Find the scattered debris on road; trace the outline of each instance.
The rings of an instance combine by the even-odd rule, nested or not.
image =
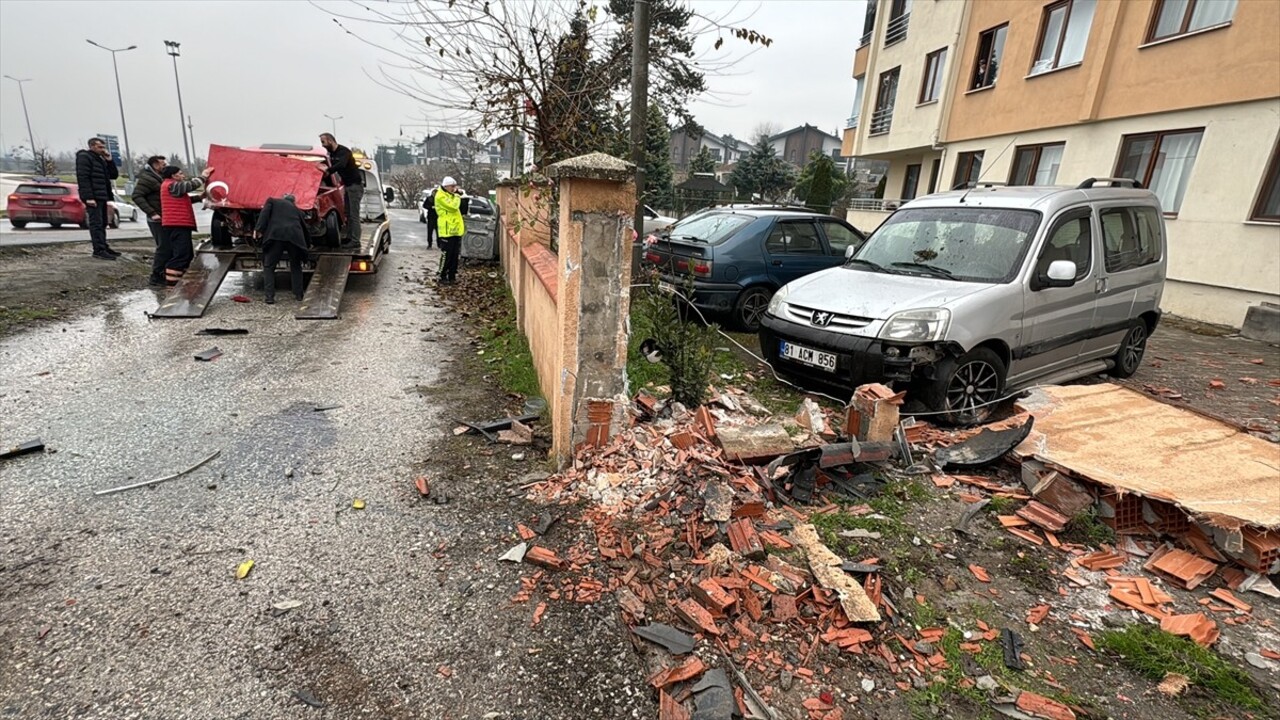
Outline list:
[[[217,450],[193,465],[185,469],[173,474],[159,478],[138,483],[106,489],[106,490],[95,491],[95,496],[102,496],[137,488],[152,486],[161,483],[186,475],[190,473],[219,456],[222,450]]]
[[[43,451],[45,446],[41,439],[36,438],[12,447],[0,452],[0,460],[16,457],[27,454]]]
[[[198,361],[207,362],[212,361],[224,353],[216,346],[194,354],[194,359]]]

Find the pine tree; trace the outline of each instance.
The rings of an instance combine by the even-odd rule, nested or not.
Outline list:
[[[662,109],[656,104],[651,104],[648,109],[646,126],[644,203],[656,208],[669,209],[674,206],[673,185],[673,171],[670,159],[670,134],[666,116]]]
[[[763,201],[777,201],[793,186],[794,174],[790,167],[776,153],[767,136],[761,136],[748,154],[738,163],[730,177],[730,182],[736,189],[739,199],[750,201],[758,194]]]
[[[712,173],[715,171],[716,163],[715,159],[711,154],[708,148],[703,146],[690,162],[689,169],[690,174],[703,173]]]
[[[830,213],[835,200],[843,195],[848,181],[830,156],[815,151],[810,154],[809,160],[801,172],[794,189],[795,196],[812,209],[819,212]]]

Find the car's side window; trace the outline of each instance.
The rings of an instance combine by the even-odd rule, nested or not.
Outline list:
[[[788,222],[780,223],[786,242],[786,253],[793,255],[826,255],[825,250],[815,223],[804,221],[806,222]]]
[[[1107,273],[1122,272],[1156,262],[1160,255],[1160,234],[1159,217],[1154,209],[1145,207],[1104,208],[1100,214],[1104,244],[1104,262]]]
[[[1047,276],[1049,266],[1053,261],[1064,260],[1072,261],[1076,267],[1076,281],[1080,280],[1087,276],[1091,265],[1092,247],[1092,233],[1089,210],[1081,209],[1069,213],[1059,218],[1050,232],[1036,264],[1036,275],[1042,277]]]
[[[847,248],[852,246],[856,250],[860,248],[864,240],[846,226],[836,221],[820,221],[824,230],[833,255],[843,256]]]

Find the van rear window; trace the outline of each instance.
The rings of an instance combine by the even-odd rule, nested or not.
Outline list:
[[[58,196],[65,196],[71,194],[68,188],[56,185],[46,185],[24,184],[18,186],[15,190],[15,194],[28,194]]]

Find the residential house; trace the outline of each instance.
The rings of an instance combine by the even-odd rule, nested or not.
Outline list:
[[[466,135],[441,131],[427,137],[419,146],[418,153],[421,162],[444,161],[452,160],[463,161],[470,161],[473,157],[488,163],[489,151],[486,145],[466,136]]]
[[[674,170],[683,173],[687,172],[689,164],[705,146],[719,167],[736,163],[750,148],[730,135],[717,135],[695,126],[674,128],[670,134],[671,161]]]
[[[1192,319],[1240,327],[1250,307],[1280,302],[1280,143],[1280,3],[1248,0],[1073,0],[925,2],[921,0],[879,0],[868,44],[855,53],[855,75],[876,82],[862,102],[851,148],[853,155],[890,160],[884,202],[862,203],[850,212],[850,220],[873,228],[897,202],[931,191],[989,180],[1011,184],[1074,185],[1087,177],[1128,177],[1155,191],[1165,211],[1169,262],[1162,309]]]
[[[801,167],[807,163],[810,153],[816,151],[836,159],[840,159],[841,138],[825,132],[814,126],[806,124],[769,137],[769,141],[780,158],[797,167]]]

